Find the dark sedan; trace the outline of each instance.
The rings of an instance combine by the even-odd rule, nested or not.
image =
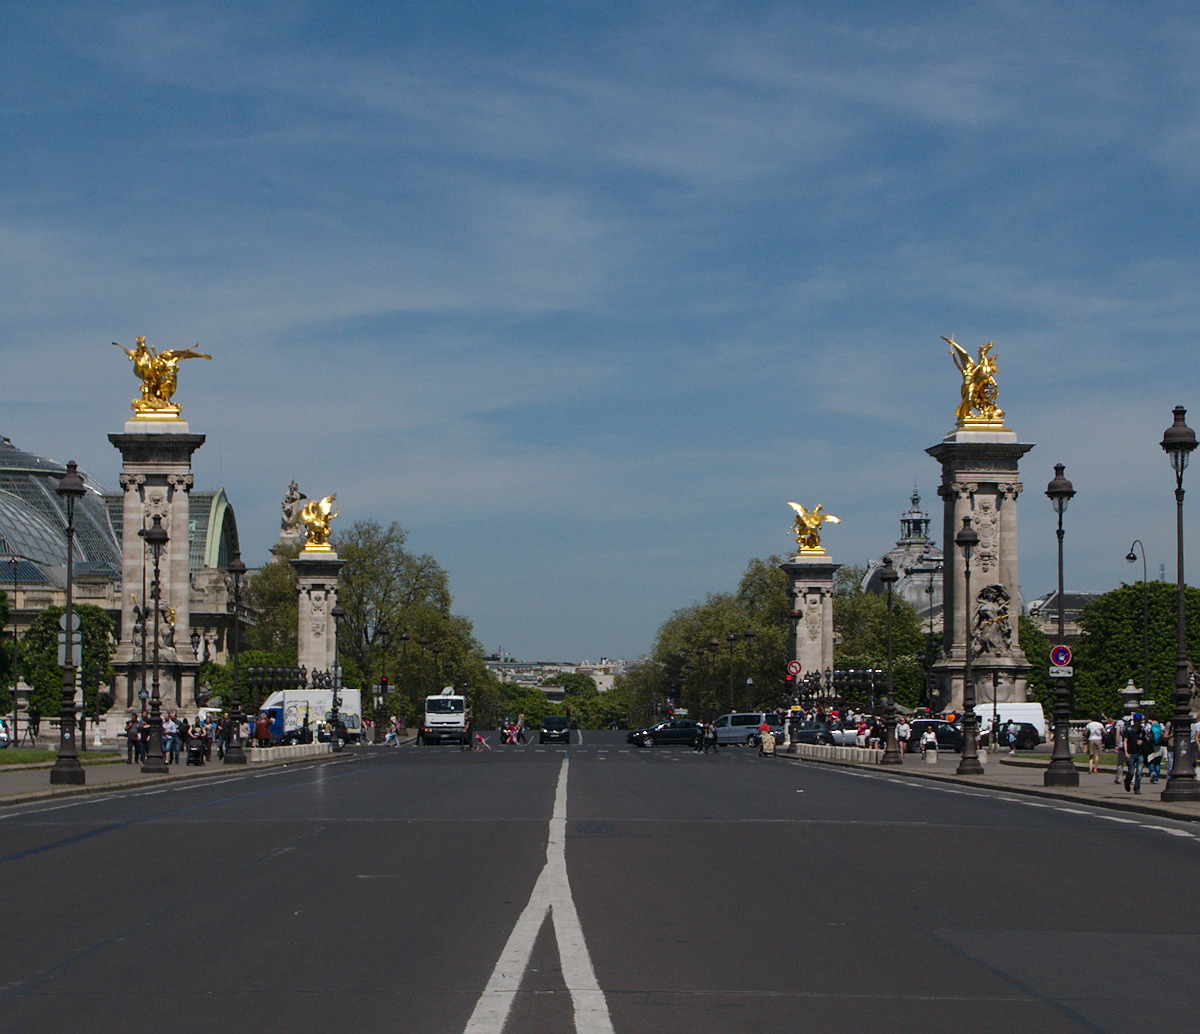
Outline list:
[[[791,742],[802,744],[813,744],[834,745],[835,739],[833,732],[829,724],[819,721],[812,720],[799,722],[792,733]]]
[[[682,744],[693,746],[704,737],[701,724],[691,720],[671,719],[646,728],[632,731],[627,736],[627,742],[631,744],[646,747],[658,745],[677,745]]]
[[[564,716],[549,715],[543,719],[539,733],[539,743],[556,742],[570,744],[570,735],[569,720]]]
[[[1008,723],[1001,722],[998,741],[1001,746],[1010,746],[1018,750],[1035,750],[1041,741],[1036,727],[1030,723],[1012,723],[1015,728],[1015,742],[1010,744]],[[983,733],[980,738],[980,746],[988,746],[990,741],[990,733]]]
[[[912,722],[909,743],[909,750],[922,750],[922,740],[928,730],[932,729],[936,738],[938,751],[962,752],[963,746],[963,735],[959,727],[944,720],[936,719],[919,719]]]

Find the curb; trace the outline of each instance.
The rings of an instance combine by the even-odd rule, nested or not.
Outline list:
[[[941,774],[909,769],[902,766],[884,766],[846,761],[795,756],[782,751],[778,756],[788,760],[890,775],[900,774],[933,782],[947,782],[997,793],[1008,793],[1056,800],[1103,809],[1137,813],[1184,822],[1200,822],[1200,809],[1195,814],[1181,813],[1173,809],[1178,806],[1156,804],[1134,798],[1127,800],[1097,800],[1070,792],[1069,790],[1017,785],[995,786],[952,774]],[[1030,768],[1038,766],[1018,763],[1012,766]]]
[[[245,772],[257,771],[267,768],[309,765],[337,760],[346,761],[355,759],[357,755],[348,756],[331,753],[298,758],[258,762],[252,765],[223,766],[225,764],[205,766],[205,771],[185,776],[171,773],[138,780],[125,780],[76,786],[66,785],[56,789],[49,788],[4,796],[0,796],[0,808],[120,790],[136,789],[181,782],[185,779],[202,779],[218,773],[233,775],[238,768]]]

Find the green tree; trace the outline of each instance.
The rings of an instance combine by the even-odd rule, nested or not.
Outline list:
[[[564,690],[564,696],[568,698],[575,696],[589,696],[594,695],[598,692],[595,680],[591,675],[576,673],[558,673],[543,680],[543,685],[562,686]]]
[[[866,570],[862,567],[847,565],[835,573],[833,607],[835,638],[834,661],[836,669],[885,669],[887,657],[887,631],[888,611],[886,594],[865,591],[861,585]],[[897,702],[909,707],[918,706],[924,682],[924,673],[921,663],[927,644],[916,609],[906,600],[893,593],[892,620],[893,650],[893,679]],[[877,706],[882,697],[878,683],[876,693]]]
[[[19,658],[21,677],[31,688],[30,703],[36,705],[44,716],[57,715],[60,707],[63,670],[58,663],[58,643],[59,621],[66,609],[61,606],[51,606],[42,611],[33,621],[21,640]],[[112,620],[100,607],[80,603],[72,608],[79,618],[81,641],[80,657],[76,658],[79,669],[85,673],[93,670],[100,673],[100,682],[111,685],[113,680],[111,661],[115,648]],[[83,677],[84,705],[89,714],[94,713],[96,706],[96,681]]]
[[[289,561],[299,555],[299,545],[282,544],[277,548],[274,558],[247,578],[242,595],[245,606],[253,619],[244,634],[250,649],[277,652],[291,652],[294,658],[297,647],[298,621],[297,581],[295,571]]]
[[[1172,712],[1175,677],[1177,602],[1176,586],[1158,581],[1145,585],[1149,608],[1150,687],[1144,687],[1144,662],[1142,644],[1143,606],[1143,584],[1126,585],[1103,595],[1084,608],[1078,620],[1084,635],[1074,651],[1073,715],[1081,717],[1098,711],[1114,715],[1121,712],[1121,690],[1131,678],[1143,691],[1141,696],[1153,699],[1159,715],[1168,716]],[[1186,648],[1189,658],[1200,652],[1200,590],[1186,586]],[[1035,665],[1049,663],[1027,652]]]

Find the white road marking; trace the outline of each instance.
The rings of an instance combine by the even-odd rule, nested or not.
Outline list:
[[[604,994],[597,981],[570,889],[565,858],[565,848],[568,760],[564,757],[560,771],[549,832],[545,865],[466,1027],[463,1034],[501,1034],[522,979],[527,970],[536,938],[548,912],[556,936],[563,976],[573,1001],[576,1034],[613,1034],[613,1028]]]

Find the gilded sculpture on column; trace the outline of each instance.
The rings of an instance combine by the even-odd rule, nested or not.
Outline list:
[[[187,358],[212,358],[194,348],[157,352],[146,344],[146,337],[136,337],[135,348],[131,350],[113,341],[113,345],[122,350],[133,363],[135,375],[141,380],[141,396],[130,404],[139,419],[177,419],[182,407],[171,401],[177,386],[178,363]]]
[[[791,529],[796,538],[799,554],[826,554],[820,543],[820,532],[821,524],[826,522],[835,524],[840,523],[840,519],[832,514],[822,513],[823,505],[818,503],[811,511],[794,501],[787,504],[795,511],[796,516]]]
[[[941,338],[951,346],[950,354],[962,376],[961,401],[955,413],[959,428],[969,425],[1003,425],[1004,413],[997,405],[997,384],[995,376],[998,370],[996,358],[991,353],[993,341],[979,346],[977,358],[973,358],[952,336]]]
[[[338,512],[334,510],[335,493],[320,500],[309,500],[300,512],[300,521],[304,524],[306,531],[306,542],[304,552],[331,552],[332,548],[329,543],[330,522],[338,516]]]

